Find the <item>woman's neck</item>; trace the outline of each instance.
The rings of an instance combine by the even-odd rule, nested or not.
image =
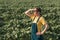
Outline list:
[[[39,17],[41,15],[39,14],[35,15]]]
[[[41,16],[39,12],[38,12],[34,14],[36,15],[35,16],[39,17],[40,16]]]

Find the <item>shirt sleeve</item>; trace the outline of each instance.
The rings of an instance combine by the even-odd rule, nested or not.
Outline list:
[[[46,23],[46,22],[44,18],[42,16],[41,21],[41,22],[44,26]]]

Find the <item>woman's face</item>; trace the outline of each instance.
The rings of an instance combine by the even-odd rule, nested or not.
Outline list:
[[[34,15],[38,15],[38,12],[36,8],[34,8]]]

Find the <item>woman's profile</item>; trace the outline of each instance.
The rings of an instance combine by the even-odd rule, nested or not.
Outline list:
[[[44,18],[41,14],[41,8],[32,8],[34,9],[30,9],[26,11],[25,10],[25,14],[30,17],[31,20],[32,18],[32,27],[31,36],[31,40],[44,40],[42,35],[45,33],[48,27],[48,25]],[[44,26],[44,28],[41,32],[42,27],[43,24]],[[34,11],[33,12],[31,15],[30,11]]]

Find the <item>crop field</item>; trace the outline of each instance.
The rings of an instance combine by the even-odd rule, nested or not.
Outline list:
[[[31,8],[37,7],[36,6],[41,8],[42,10],[42,14],[43,16],[46,20],[48,22],[49,28],[45,34],[42,36],[44,36],[44,40],[60,40],[60,0],[0,0],[0,40],[31,40],[31,19],[28,18],[30,17],[27,17],[24,13],[25,11]]]

